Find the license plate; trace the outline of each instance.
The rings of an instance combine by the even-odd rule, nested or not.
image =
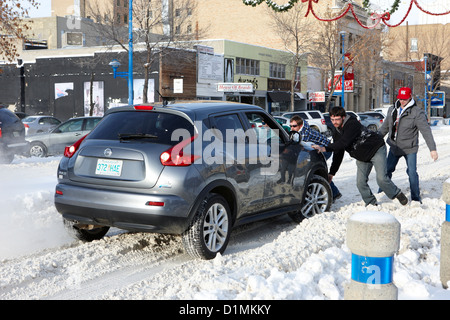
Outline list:
[[[95,174],[99,175],[114,176],[120,176],[121,174],[122,166],[123,162],[124,161],[120,160],[98,159]]]

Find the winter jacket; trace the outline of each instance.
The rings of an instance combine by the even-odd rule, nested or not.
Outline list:
[[[330,169],[330,174],[335,175],[339,168],[346,150],[350,155],[350,156],[360,161],[368,162],[380,147],[382,147],[385,143],[383,139],[377,132],[369,131],[354,117],[346,116],[342,128],[334,130],[333,135],[333,143],[331,143],[325,147],[326,151],[330,151],[334,152],[333,159]]]
[[[432,134],[430,125],[428,124],[424,110],[418,107],[414,99],[410,101],[401,112],[400,116],[398,118],[398,114],[400,110],[400,102],[397,100],[394,106],[390,107],[388,111],[387,116],[379,130],[380,134],[384,137],[387,133],[387,143],[390,147],[390,149],[396,156],[400,156],[413,153],[417,153],[419,142],[419,131],[420,131],[430,151],[436,151],[436,145]]]

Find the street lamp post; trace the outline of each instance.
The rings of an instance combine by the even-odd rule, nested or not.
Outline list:
[[[128,105],[132,105],[134,100],[133,79],[133,37],[132,14],[132,0],[129,0],[128,4],[129,4],[129,38],[128,61],[128,72],[119,72],[117,71],[121,64],[117,59],[113,59],[109,64],[113,69],[114,74],[114,78],[120,77],[128,79]]]
[[[128,57],[129,55],[128,64],[128,100],[129,105],[133,105],[134,96],[133,98],[134,93],[133,88],[133,34],[132,13],[132,5],[133,1],[132,0],[128,0],[129,12],[128,18],[129,20],[129,44]]]
[[[340,32],[342,44],[342,72],[341,76],[342,88],[342,107],[345,108],[345,97],[344,93],[345,87],[345,36],[346,32],[344,31],[342,31]]]

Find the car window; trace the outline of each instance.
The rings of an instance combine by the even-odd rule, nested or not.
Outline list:
[[[310,113],[309,111],[310,116],[314,119],[321,119],[321,114],[319,112],[315,111],[311,111]]]
[[[245,112],[246,117],[249,122],[249,127],[253,129],[259,141],[266,142],[266,140],[276,138],[280,139],[279,143],[283,140],[280,136],[280,130],[273,120],[266,115],[262,113],[254,112]]]
[[[71,120],[63,124],[59,127],[59,131],[62,132],[70,132],[81,131],[82,129],[83,119],[74,119],[76,120]]]
[[[87,118],[86,121],[85,125],[85,129],[83,130],[92,130],[101,119],[102,118]]]
[[[226,115],[214,117],[215,127],[215,128],[219,130],[221,134],[222,140],[225,141],[227,129],[229,129],[233,131],[233,132],[237,129],[243,129],[242,125],[237,114],[229,114],[227,115]]]
[[[195,131],[193,125],[186,119],[180,116],[169,113],[155,112],[143,112],[127,111],[123,112],[117,112],[109,114],[103,118],[102,122],[92,130],[87,139],[119,140],[125,136],[131,137],[133,135],[148,135],[148,138],[140,139],[138,141],[147,143],[150,142],[174,145],[181,141],[184,137],[180,135],[185,133],[193,136]],[[175,130],[180,129],[180,131]]]
[[[13,123],[19,120],[20,120],[14,113],[6,109],[1,109],[0,112],[0,122],[7,123]]]
[[[29,116],[22,119],[23,124],[24,123],[30,123],[36,120],[37,118],[38,117]]]

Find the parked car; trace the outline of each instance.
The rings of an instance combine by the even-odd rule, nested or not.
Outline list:
[[[377,118],[379,120],[381,120],[381,124],[384,120],[385,118],[385,115],[380,111],[369,111],[361,113],[364,114]]]
[[[327,128],[322,112],[318,110],[306,110],[304,111],[298,111],[283,113],[282,116],[290,119],[291,117],[295,115],[299,115],[303,120],[307,121],[310,127],[314,130],[316,130],[322,133],[326,133],[328,129]]]
[[[361,119],[361,124],[365,126],[368,130],[373,131],[378,131],[378,130],[381,126],[383,122],[384,121],[374,117],[371,117],[373,116],[367,114],[361,113],[359,115]]]
[[[273,117],[278,123],[282,125],[283,129],[284,129],[288,132],[290,132],[290,119],[282,116],[273,116]]]
[[[361,119],[359,115],[353,111],[346,110],[346,114],[354,117],[360,122],[361,122]]]
[[[56,208],[62,215],[65,226],[80,240],[89,241],[102,238],[111,226],[132,231],[180,234],[186,251],[194,257],[210,259],[225,251],[233,227],[282,214],[288,214],[296,222],[328,210],[332,200],[332,192],[327,180],[328,174],[327,165],[322,154],[304,149],[300,143],[290,140],[289,136],[271,116],[258,106],[220,102],[204,103],[179,103],[166,106],[147,106],[141,105],[120,107],[109,109],[103,119],[92,132],[66,149],[58,168],[58,180],[54,200]]]
[[[14,158],[14,155],[21,155],[25,153],[28,147],[28,143],[25,139],[25,129],[23,124],[19,118],[10,110],[0,105],[0,163],[3,164],[7,163],[11,163]]]
[[[26,136],[26,140],[30,143],[29,152],[29,156],[44,157],[51,155],[63,154],[66,146],[71,145],[91,131],[102,118],[100,117],[79,117],[70,119],[56,127],[49,132]]]
[[[25,135],[29,135],[47,132],[59,125],[62,122],[56,118],[52,116],[40,115],[33,116],[28,116],[22,119],[22,123],[24,124],[25,128]]]

